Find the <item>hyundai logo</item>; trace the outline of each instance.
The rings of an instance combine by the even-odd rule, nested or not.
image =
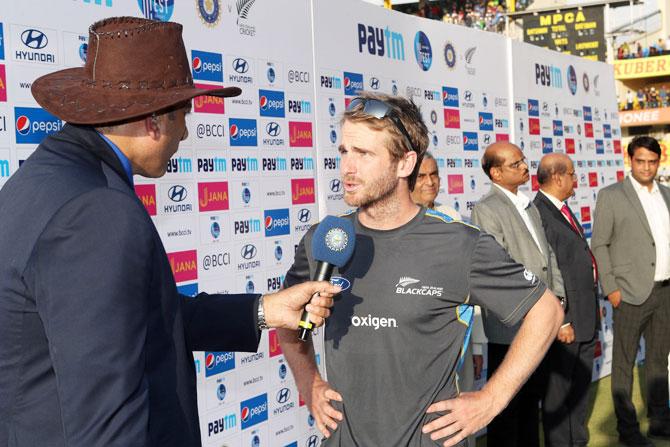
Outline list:
[[[241,58],[235,58],[233,62],[233,68],[236,72],[241,74],[246,73],[249,69],[249,65],[247,61],[245,59]]]
[[[181,202],[186,199],[187,195],[187,191],[185,187],[181,185],[173,185],[168,191],[168,197],[174,202]]]
[[[304,223],[308,222],[311,218],[311,211],[308,209],[304,208],[299,211],[298,215],[298,219],[299,221]]]
[[[273,121],[266,124],[266,132],[269,136],[276,137],[280,134],[281,130],[281,129],[278,123]]]
[[[484,142],[485,144],[489,144],[491,139],[490,135],[489,134],[485,134],[484,137]]]
[[[336,193],[341,191],[342,187],[341,181],[338,179],[334,179],[330,181],[330,191]]]
[[[22,42],[28,47],[34,49],[42,49],[48,45],[48,39],[46,35],[42,32],[38,30],[34,29],[29,29],[24,31],[21,35]]]
[[[472,92],[468,90],[466,90],[464,94],[464,97],[465,101],[471,101],[472,99]]]
[[[542,108],[544,112],[547,112],[548,110],[548,104],[547,102],[543,102]]]
[[[379,79],[375,77],[372,77],[370,80],[370,88],[374,90],[378,90],[379,88]]]
[[[307,447],[317,447],[318,445],[318,438],[316,435],[312,435],[307,439],[306,446]]]
[[[257,249],[255,245],[251,244],[247,244],[242,247],[241,252],[241,256],[245,259],[249,260],[255,258],[255,257],[257,253]]]
[[[285,403],[289,400],[290,396],[290,390],[287,388],[283,388],[277,392],[276,398],[277,402],[281,404]]]

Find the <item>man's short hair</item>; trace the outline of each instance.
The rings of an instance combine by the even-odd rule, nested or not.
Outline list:
[[[412,144],[417,152],[417,164],[408,179],[410,191],[414,187],[421,163],[429,143],[428,130],[424,122],[419,108],[413,101],[402,97],[370,92],[360,92],[359,96],[363,98],[380,100],[392,106],[395,110],[396,115],[401,121],[408,133]],[[390,136],[388,149],[393,160],[398,161],[408,152],[412,150],[407,144],[405,138],[390,118],[378,119],[363,112],[363,104],[355,106],[352,110],[345,110],[341,120],[342,124],[347,121],[355,123],[365,123],[371,128],[378,131],[386,130]]]
[[[489,179],[492,179],[490,171],[494,167],[499,167],[503,164],[504,160],[496,155],[493,151],[485,151],[483,156],[481,160],[482,168],[485,173]]]
[[[632,158],[636,149],[641,147],[649,150],[657,154],[660,159],[661,155],[661,148],[659,142],[655,138],[648,136],[637,136],[627,145],[627,152],[629,157]]]
[[[538,184],[543,185],[547,183],[551,178],[554,174],[562,175],[566,174],[568,170],[568,166],[565,160],[560,160],[556,159],[551,163],[544,163],[540,162],[537,172],[537,178]]]

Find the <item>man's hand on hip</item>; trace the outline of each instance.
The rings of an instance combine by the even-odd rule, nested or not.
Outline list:
[[[621,293],[620,289],[618,289],[608,295],[608,299],[614,308],[618,308],[622,300]]]

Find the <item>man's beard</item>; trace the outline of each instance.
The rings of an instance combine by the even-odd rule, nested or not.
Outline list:
[[[362,196],[359,191],[357,196],[344,194],[344,201],[350,206],[362,208],[368,208],[385,203],[388,199],[394,195],[399,183],[399,179],[395,175],[397,165],[393,164],[384,175],[377,178],[370,182],[361,185],[364,189]],[[356,180],[356,177],[345,177],[345,181],[349,180]]]

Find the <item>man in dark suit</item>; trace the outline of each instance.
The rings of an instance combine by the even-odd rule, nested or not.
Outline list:
[[[199,295],[193,299],[179,295],[164,248],[151,219],[133,189],[133,173],[155,178],[165,174],[167,163],[187,133],[184,119],[192,98],[206,93],[194,87],[178,24],[125,17],[105,19],[91,26],[87,66],[45,75],[33,83],[33,94],[41,106],[70,124],[46,139],[0,191],[0,352],[0,447],[200,446],[193,350],[256,350],[261,330],[270,326],[297,329],[302,307],[316,291],[323,293],[308,305],[313,323],[321,324],[338,289],[324,282],[307,284],[272,295]],[[218,96],[235,96],[240,91],[234,88],[206,92]]]
[[[640,336],[645,338],[645,367],[647,390],[646,398],[649,421],[649,436],[670,439],[670,417],[668,383],[668,356],[670,346],[670,189],[655,181],[661,154],[660,144],[653,137],[639,136],[630,141],[627,149],[632,173],[625,180],[602,189],[597,198],[592,243],[593,252],[598,263],[602,289],[614,308],[612,375],[612,392],[620,441],[627,446],[649,446],[654,444],[641,434],[632,399],[632,377]]]
[[[543,402],[543,423],[546,447],[563,447],[584,446],[588,445],[588,432],[586,424],[588,397],[592,374],[593,360],[596,338],[598,309],[597,302],[597,271],[595,262],[578,220],[564,201],[572,196],[575,173],[573,163],[567,155],[555,153],[544,156],[540,163],[537,174],[540,191],[535,197],[534,202],[541,216],[544,230],[548,242],[554,251],[564,284],[568,306],[563,324],[555,341],[545,359],[548,374],[546,391]]]
[[[490,191],[477,202],[472,212],[472,221],[496,239],[507,251],[514,260],[524,265],[528,271],[542,279],[558,297],[565,297],[563,284],[554,254],[545,237],[540,216],[535,206],[518,188],[529,181],[528,165],[521,149],[509,142],[497,142],[486,148],[482,161],[482,168],[492,183]],[[544,364],[540,366],[505,409],[489,423],[487,430],[487,442],[489,446],[539,446],[539,403],[543,397],[545,386]],[[519,326],[507,327],[493,315],[482,311],[485,332],[488,339],[488,378],[501,366]]]

